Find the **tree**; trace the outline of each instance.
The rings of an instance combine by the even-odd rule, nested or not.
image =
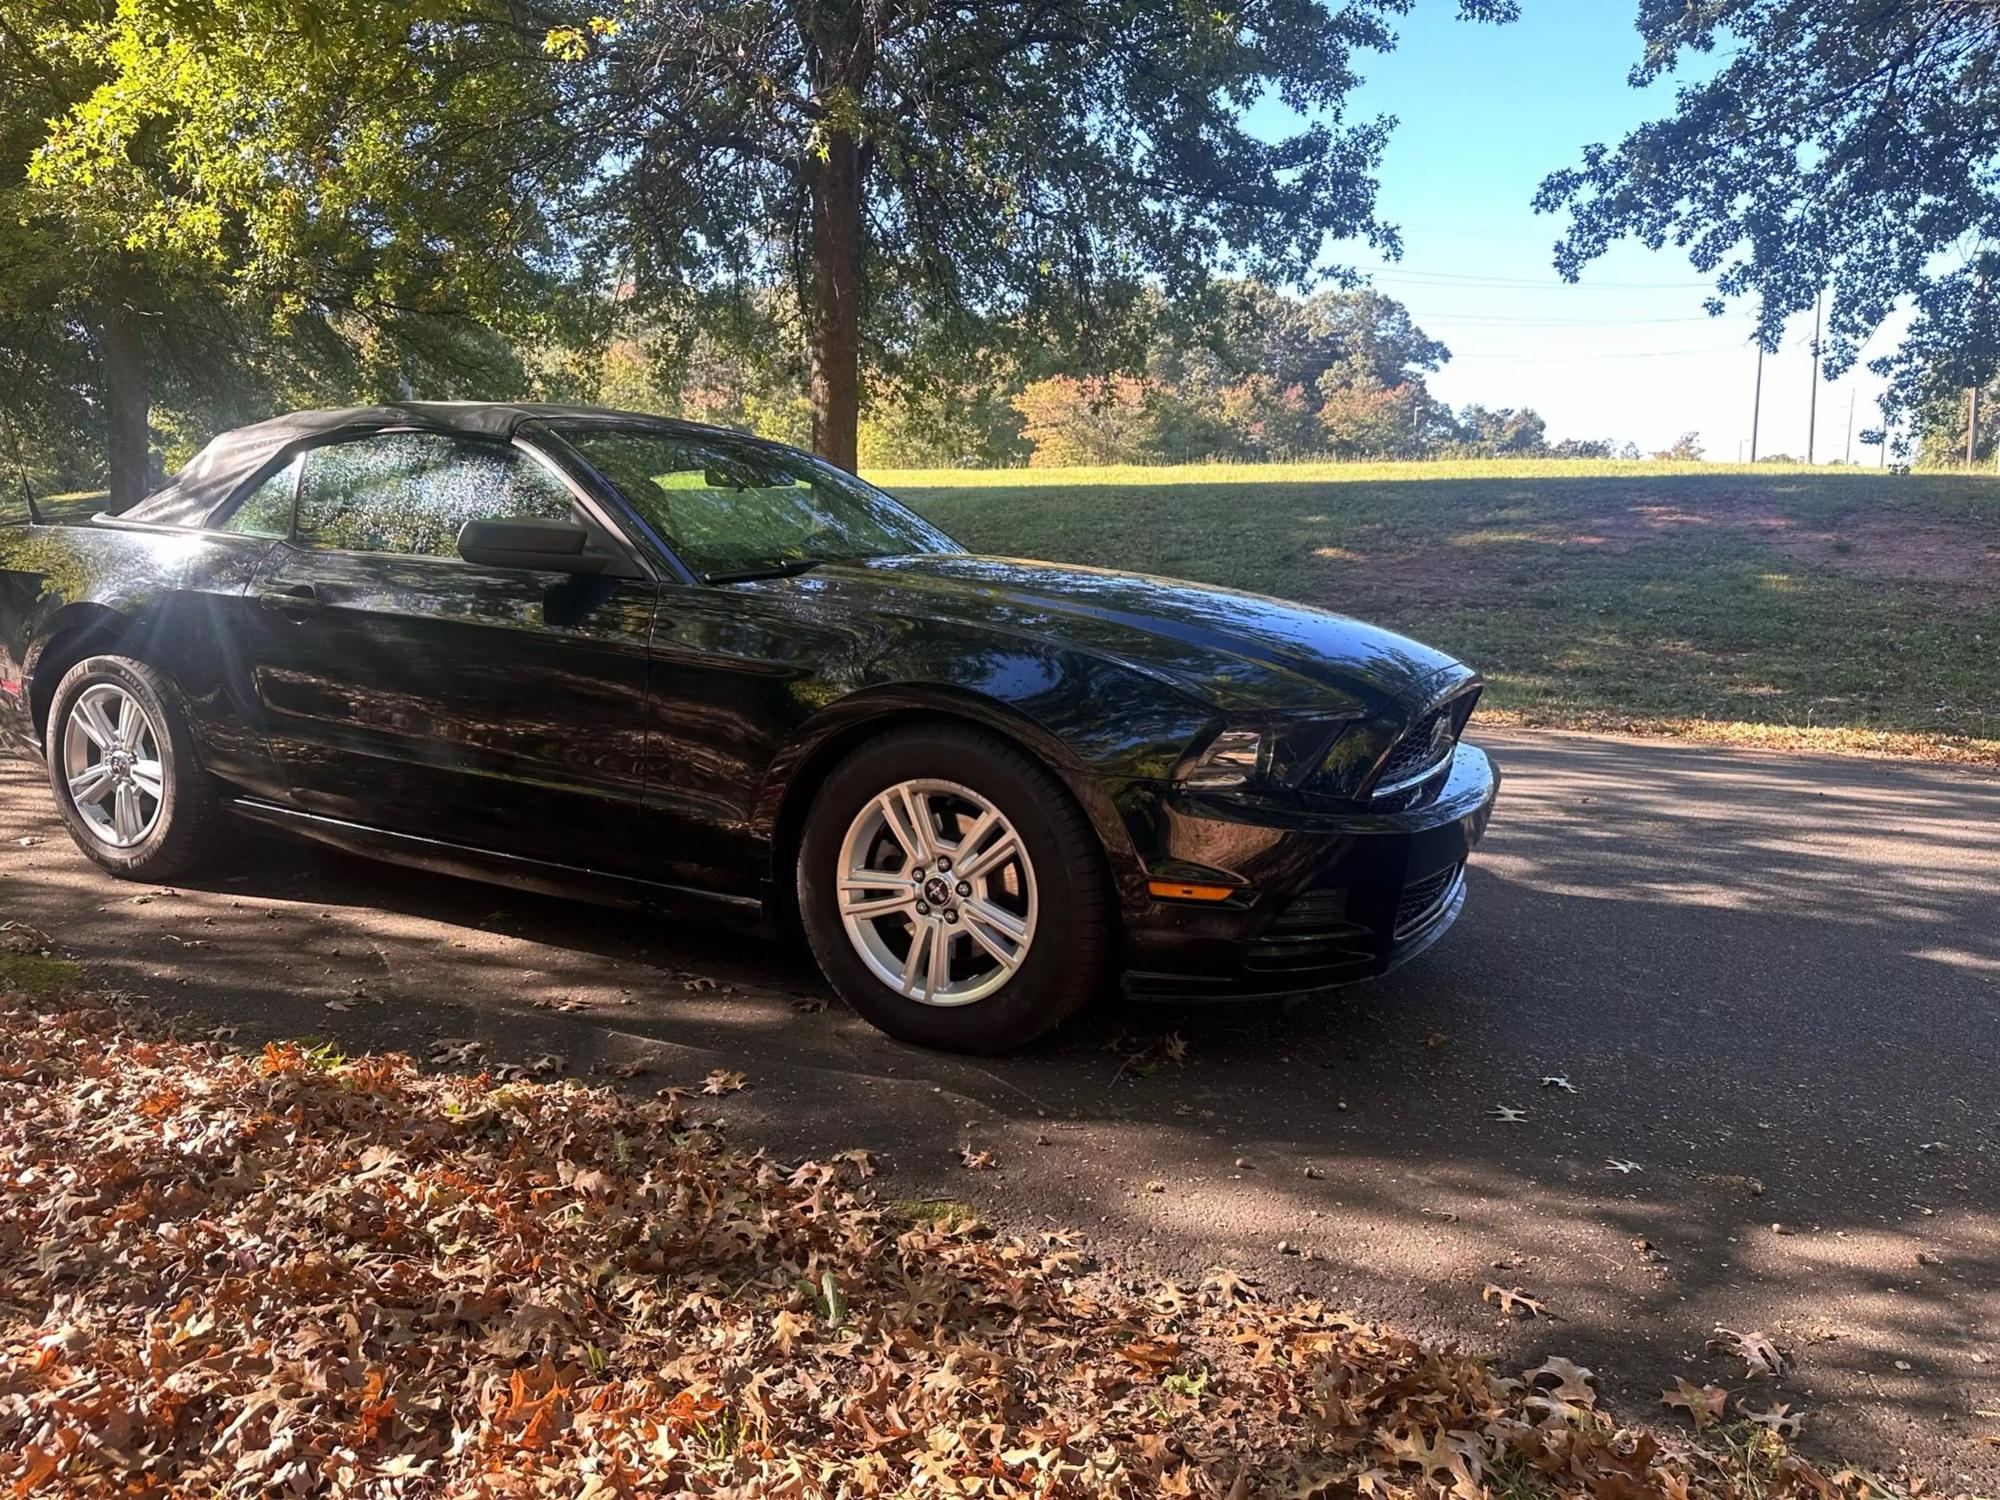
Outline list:
[[[1518,457],[1539,456],[1547,451],[1545,420],[1534,409],[1490,408],[1471,403],[1461,411],[1457,419],[1460,433],[1457,445],[1462,452],[1484,457]]]
[[[1415,457],[1426,445],[1424,404],[1427,399],[1418,387],[1408,384],[1387,386],[1367,375],[1326,389],[1319,415],[1328,450],[1342,459]]]
[[[528,334],[581,305],[564,302],[562,246],[551,217],[574,173],[555,111],[554,63],[522,66],[520,18],[508,1],[247,0],[223,9],[160,0],[0,2],[0,80],[10,104],[0,125],[0,262],[28,272],[0,293],[0,337],[29,370],[56,374],[103,433],[114,506],[143,494],[151,468],[151,415],[164,393],[223,409],[299,394],[512,394],[524,376],[512,348],[492,330]]]
[[[1013,401],[1023,420],[1023,436],[1032,446],[1031,464],[1039,468],[1132,463],[1142,460],[1149,428],[1148,409],[1150,390],[1145,382],[1132,377],[1086,378],[1059,376],[1030,383]]]
[[[1699,462],[1704,458],[1704,451],[1699,432],[1685,432],[1671,445],[1664,449],[1655,451],[1651,456],[1656,461],[1687,462]]]
[[[1280,387],[1275,377],[1263,372],[1254,372],[1219,393],[1218,417],[1226,430],[1236,436],[1236,445],[1242,457],[1267,460],[1298,459],[1320,451],[1321,439],[1317,416],[1304,387],[1296,383]]]
[[[1716,273],[1715,312],[1726,298],[1755,297],[1765,348],[1774,348],[1785,320],[1831,289],[1826,366],[1830,378],[1843,373],[1898,299],[1910,298],[1915,314],[1904,349],[1875,364],[1892,377],[1891,410],[1915,410],[1944,389],[1981,385],[2000,367],[2000,175],[2000,69],[1994,68],[1994,10],[1990,4],[1943,0],[1641,0],[1638,23],[1645,51],[1630,80],[1640,87],[1672,74],[1686,58],[1724,53],[1712,76],[1684,85],[1671,115],[1642,125],[1615,147],[1587,147],[1581,166],[1551,174],[1536,196],[1537,208],[1572,214],[1555,263],[1571,279],[1620,237],[1685,247],[1697,269]]]
[[[1027,341],[1057,333],[1104,370],[1118,363],[1098,346],[1148,280],[1179,299],[1220,269],[1297,283],[1313,276],[1326,241],[1357,237],[1393,251],[1396,237],[1374,214],[1374,176],[1390,121],[1345,119],[1357,51],[1388,49],[1407,0],[1262,0],[1250,7],[1190,8],[1175,0],[997,0],[939,8],[917,0],[804,0],[793,7],[629,0],[611,17],[576,16],[548,39],[576,68],[572,97],[593,149],[598,221],[625,245],[641,298],[674,300],[719,278],[786,278],[799,288],[816,445],[837,463],[854,461],[864,354],[878,354],[869,312],[886,301],[903,304],[942,337],[1007,329]],[[1314,120],[1278,141],[1261,139],[1243,125],[1244,105],[1267,94]],[[1505,20],[1512,0],[1460,0],[1463,15]]]

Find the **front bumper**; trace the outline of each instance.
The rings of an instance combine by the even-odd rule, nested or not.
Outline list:
[[[1499,776],[1485,752],[1461,743],[1445,783],[1420,805],[1396,812],[1248,812],[1226,799],[1182,790],[1167,791],[1138,818],[1127,819],[1147,871],[1158,879],[1199,880],[1198,870],[1223,877],[1241,893],[1220,904],[1155,900],[1135,890],[1126,901],[1126,990],[1138,995],[1168,998],[1276,996],[1329,988],[1384,974],[1434,944],[1455,921],[1465,901],[1465,863],[1486,828],[1497,793]]]

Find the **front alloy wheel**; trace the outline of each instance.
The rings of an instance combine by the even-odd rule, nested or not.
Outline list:
[[[1097,990],[1110,963],[1113,911],[1110,884],[1097,835],[1065,785],[1018,746],[968,726],[939,723],[893,730],[860,746],[827,777],[806,818],[797,871],[799,912],[816,958],[842,997],[869,1021],[898,1039],[951,1050],[990,1053],[1018,1046],[1065,1020]]]
[[[159,751],[159,731],[136,696],[119,683],[99,681],[86,688],[75,701],[64,728],[62,766],[70,798],[88,834],[112,848],[123,850],[139,845],[156,827],[165,802],[164,774]]]
[[[875,977],[908,998],[932,1006],[963,1006],[983,1001],[1010,981],[1028,956],[1035,934],[1038,901],[1033,864],[1017,831],[993,803],[971,788],[941,779],[899,781],[866,804],[851,822],[839,856],[840,913],[848,939]]]

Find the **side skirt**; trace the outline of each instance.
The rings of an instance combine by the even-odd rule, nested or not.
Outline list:
[[[713,918],[718,905],[754,919],[764,911],[764,903],[754,896],[721,893],[618,876],[574,866],[488,851],[308,813],[249,798],[238,798],[229,808],[242,821],[287,832],[367,857],[432,872],[487,882],[559,897],[587,900],[609,905],[671,911],[698,911]]]

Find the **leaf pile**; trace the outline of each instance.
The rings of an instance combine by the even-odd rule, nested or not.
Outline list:
[[[993,1240],[956,1224],[910,1225],[866,1198],[857,1154],[791,1168],[735,1150],[682,1117],[677,1096],[637,1103],[583,1084],[424,1074],[402,1057],[342,1058],[286,1044],[248,1055],[212,1041],[179,1041],[132,1010],[46,1010],[0,996],[0,1484],[16,1495],[149,1496],[1217,1496],[1533,1491],[1626,1500],[1834,1492],[1773,1435],[1726,1451],[1655,1431],[1620,1429],[1599,1407],[1586,1370],[1553,1360],[1521,1380],[1318,1305],[1275,1306],[1239,1277],[1194,1286],[1127,1282],[1088,1268],[1069,1237]]]

